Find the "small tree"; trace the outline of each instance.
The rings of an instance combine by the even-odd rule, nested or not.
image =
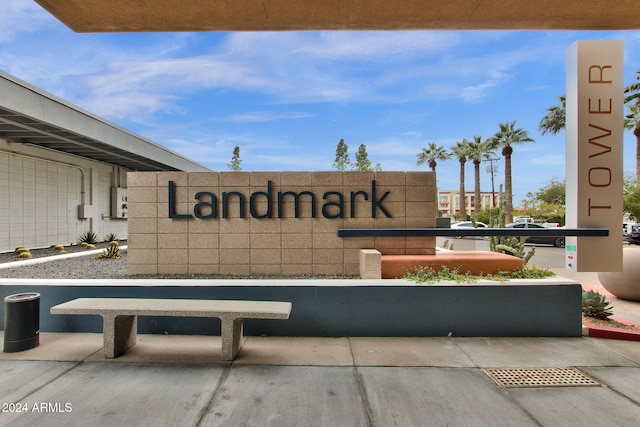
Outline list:
[[[233,155],[230,163],[227,164],[227,167],[231,170],[235,172],[241,171],[242,170],[241,163],[242,162],[240,158],[240,150],[239,146],[235,146],[233,151]]]
[[[348,147],[344,141],[344,139],[341,139],[338,144],[336,150],[336,156],[333,164],[333,168],[339,171],[343,171],[347,170],[348,166],[349,166],[350,162],[348,151]]]
[[[353,169],[357,171],[372,171],[371,162],[368,158],[368,153],[367,155],[366,146],[361,143],[355,156],[355,163]]]
[[[626,212],[637,221],[640,221],[640,187],[632,185],[626,185],[624,190],[623,201],[623,207],[625,212]]]

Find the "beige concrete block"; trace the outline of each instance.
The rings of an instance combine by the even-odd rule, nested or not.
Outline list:
[[[250,172],[249,185],[251,188],[251,192],[260,191],[267,192],[267,182],[272,180],[272,184],[275,188],[280,186],[281,174],[278,172]]]
[[[189,264],[189,274],[220,274],[220,268],[218,264]]]
[[[375,172],[375,178],[377,182],[377,185],[386,186],[400,186],[404,187],[406,184],[406,172],[386,172]]]
[[[328,248],[343,249],[343,239],[338,237],[336,233],[314,233],[313,238],[313,248]]]
[[[435,223],[435,216],[430,218],[407,218],[406,223],[406,228],[435,228],[436,224]]]
[[[375,218],[375,228],[406,228],[406,219],[404,213],[396,217],[390,218]]]
[[[252,219],[250,226],[251,233],[258,234],[258,233],[267,234],[280,234],[281,230],[281,221],[277,219]]]
[[[406,183],[407,187],[411,186],[428,187],[435,187],[436,180],[434,172],[406,172]]]
[[[127,221],[128,231],[129,235],[134,234],[153,234],[157,233],[158,227],[158,223],[157,218],[133,218],[129,217]]]
[[[230,249],[250,249],[250,234],[220,234],[219,237],[220,248],[225,250]]]
[[[434,203],[424,202],[406,202],[406,218],[425,218],[429,217],[430,209]]]
[[[282,274],[281,264],[268,264],[264,265],[260,264],[251,264],[250,269],[251,274],[262,275],[278,275]]]
[[[250,183],[251,172],[219,172],[219,187],[249,187]]]
[[[158,274],[157,264],[133,264],[130,262],[128,262],[127,267],[127,275],[135,275]]]
[[[231,264],[227,265],[221,264],[220,267],[220,274],[229,275],[235,275],[244,276],[251,274],[250,264]]]
[[[423,237],[406,237],[406,247],[411,254],[411,250],[418,249],[424,249],[435,250],[436,241],[436,237]]]
[[[270,264],[276,264],[280,265],[282,261],[280,249],[250,249],[250,264],[261,264],[265,265]]]
[[[328,264],[338,264],[342,265],[344,261],[344,255],[342,250],[326,249],[313,249],[313,265]]]
[[[375,173],[373,172],[350,171],[344,173],[343,178],[343,184],[345,187],[354,186],[358,186],[362,189],[366,191],[370,191],[371,186],[371,182],[375,179]],[[352,191],[350,188],[348,191]]]
[[[190,187],[205,187],[210,188],[219,186],[219,173],[215,172],[189,172],[189,178],[188,183]]]
[[[281,244],[281,234],[252,234],[250,237],[250,244],[251,248],[280,248]]]
[[[374,248],[379,250],[393,248],[406,248],[406,237],[376,237],[375,239]]]
[[[186,264],[179,264],[175,265],[171,264],[159,264],[158,267],[158,274],[182,275],[189,274],[189,266]]]
[[[250,221],[246,219],[232,218],[230,219],[223,219],[219,220],[219,232],[222,236],[222,234],[250,234]]]
[[[312,186],[315,190],[318,187],[323,187],[330,186],[334,191],[338,191],[343,184],[343,172],[312,172]]]
[[[188,249],[158,249],[158,263],[159,267],[162,265],[182,265],[187,266],[189,262],[189,256]]]
[[[129,218],[157,218],[158,214],[157,204],[153,203],[146,203],[128,202],[128,214]]]
[[[310,218],[294,218],[288,217],[281,220],[281,229],[283,234],[297,234],[304,233],[311,234],[313,230],[314,220]]]
[[[188,232],[191,234],[218,234],[219,232],[220,223],[218,219],[201,219],[196,218],[188,220]]]
[[[127,172],[127,184],[128,190],[134,187],[157,187],[157,180],[158,172]]]
[[[309,275],[313,274],[313,268],[312,264],[283,264],[281,268],[282,274],[288,276],[305,275]]]
[[[375,243],[375,237],[351,237],[349,238],[343,238],[343,244],[345,249],[354,249],[369,248],[373,248]]]
[[[313,236],[310,234],[281,234],[281,247],[284,249],[298,249],[313,248]]]
[[[215,249],[219,248],[219,238],[218,234],[210,234],[194,233],[190,231],[188,238],[188,244],[190,249]]]
[[[152,190],[147,187],[133,187],[127,189],[127,197],[128,203],[157,203],[157,192]]]
[[[347,262],[344,266],[344,274],[348,276],[353,276],[358,277],[360,276],[359,265],[358,263],[352,264]]]
[[[359,258],[360,270],[363,271],[374,271],[380,273],[381,269],[381,254],[379,250],[373,249],[361,249],[358,253]],[[355,251],[350,251],[351,253],[355,253]]]
[[[250,249],[225,249],[220,251],[220,265],[243,265],[248,266],[250,263]]]
[[[129,247],[127,251],[127,263],[129,267],[134,264],[143,265],[157,265],[158,261],[157,249],[140,249]]]
[[[359,219],[363,220],[372,219],[372,210],[371,201],[364,201],[362,197],[358,196],[356,202],[357,203],[345,202],[345,221],[349,221],[355,219]],[[389,210],[386,203],[382,205]],[[377,214],[383,214],[379,210]]]
[[[337,229],[344,228],[345,220],[343,219],[319,219],[313,222],[313,233],[337,233]]]
[[[142,249],[157,249],[158,245],[158,238],[157,234],[136,234],[128,233],[128,241],[127,243],[129,248]]]
[[[309,265],[313,263],[313,250],[309,249],[282,249],[282,256],[283,264],[309,264]]]
[[[159,233],[157,242],[159,249],[185,249],[189,247],[188,234],[171,234]]]
[[[220,251],[217,249],[189,249],[189,262],[190,266],[196,265],[207,264],[207,265],[212,264],[219,265],[219,257]]]
[[[322,264],[313,264],[313,275],[341,275],[345,274],[344,265],[340,264],[330,264],[326,265]]]
[[[427,201],[431,202],[435,201],[437,195],[434,187],[427,187],[417,186],[415,187],[407,187],[405,192],[406,196],[405,197],[407,202],[422,202]]]
[[[282,191],[297,191],[292,188],[298,187],[302,187],[304,189],[310,190],[312,186],[312,182],[313,172],[282,172],[280,175],[280,186],[282,187]]]
[[[188,234],[189,230],[189,221],[185,219],[176,219],[162,218],[158,218],[157,222],[158,224],[158,233],[167,234]]]
[[[179,187],[187,188],[189,184],[189,173],[185,172],[159,172],[157,180],[158,184],[158,187],[168,187],[168,182],[173,181],[176,186]]]
[[[345,219],[343,223],[342,228],[355,228],[359,229],[366,228],[375,228],[375,219],[371,218],[371,215],[370,211],[368,217],[357,218],[353,218]]]

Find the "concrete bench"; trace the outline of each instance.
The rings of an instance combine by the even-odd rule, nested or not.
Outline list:
[[[74,315],[99,315],[103,317],[104,354],[106,358],[116,358],[137,342],[137,316],[215,317],[221,319],[222,357],[223,361],[232,361],[238,352],[243,326],[243,318],[268,319],[288,319],[293,305],[289,302],[221,300],[159,299],[105,298],[80,298],[52,307],[51,314]]]

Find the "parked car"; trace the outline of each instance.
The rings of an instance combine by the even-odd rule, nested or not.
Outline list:
[[[640,224],[632,224],[630,228],[630,232],[627,237],[629,243],[632,244],[636,244],[640,245]]]
[[[488,227],[485,223],[481,222],[475,222],[475,227],[474,227],[474,223],[471,221],[461,221],[463,222],[459,222],[452,224],[451,223],[451,228],[481,228],[488,228]],[[455,236],[455,238],[459,239],[463,237],[461,236]]]
[[[565,236],[529,236],[526,241],[527,243],[542,244],[549,244],[561,248],[565,247]],[[508,228],[518,228],[541,229],[549,229],[542,225],[534,223],[513,223],[505,225]]]

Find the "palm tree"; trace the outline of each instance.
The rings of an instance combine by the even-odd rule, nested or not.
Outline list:
[[[474,182],[475,184],[474,189],[475,193],[474,198],[475,201],[474,210],[475,215],[480,211],[481,205],[480,196],[481,198],[480,175],[480,165],[483,160],[489,159],[496,154],[490,144],[489,140],[483,141],[480,136],[474,136],[474,140],[469,143],[468,159],[473,161],[474,167]]]
[[[512,145],[528,142],[535,142],[529,137],[528,132],[521,128],[515,128],[515,121],[511,122],[503,123],[499,124],[499,130],[494,136],[490,138],[490,142],[491,148],[495,148],[502,147],[502,154],[505,159],[505,210],[507,222],[512,222],[513,197],[512,192],[512,179],[511,156],[513,152]]]
[[[636,78],[637,82],[631,84],[625,88],[625,94],[629,94],[624,99],[625,104],[629,104],[630,114],[625,117],[625,129],[632,130],[636,139],[636,186],[640,185],[640,70],[638,70]]]
[[[566,112],[566,96],[564,95],[558,97],[560,101],[560,105],[553,106],[547,109],[547,113],[540,122],[539,129],[542,135],[549,133],[555,135],[565,128]]]
[[[426,162],[427,162],[432,171],[432,172],[436,172],[437,160],[446,160],[451,158],[451,154],[446,150],[444,146],[437,146],[435,142],[429,143],[427,148],[422,148],[421,152],[417,154],[418,162],[417,160],[416,166],[420,166]]]
[[[460,199],[461,203],[460,208],[460,218],[463,222],[467,220],[467,215],[465,187],[465,164],[467,160],[467,156],[469,152],[469,141],[464,138],[463,137],[462,141],[457,142],[456,145],[451,148],[452,154],[457,158],[460,163]]]

